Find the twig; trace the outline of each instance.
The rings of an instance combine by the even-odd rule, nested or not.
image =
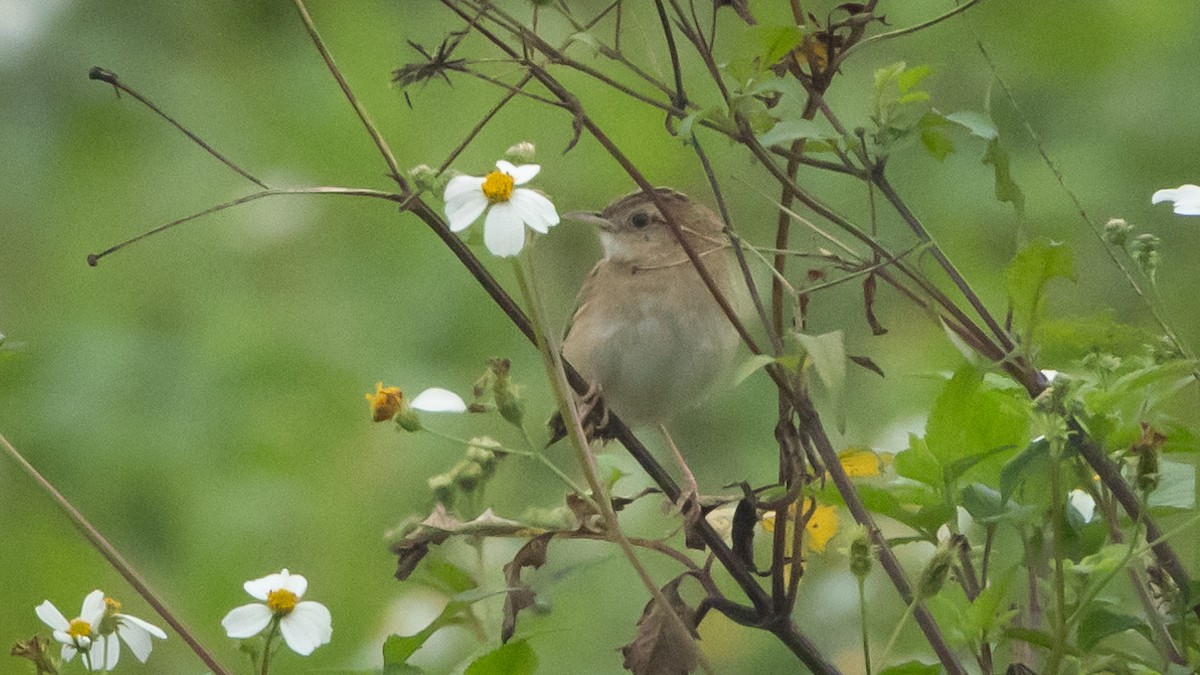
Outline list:
[[[123,91],[131,96],[168,122],[207,152],[238,174],[264,189],[270,189],[266,184],[237,165],[216,150],[198,136],[137,91],[121,82],[115,72],[95,65],[89,70],[89,78],[107,83],[119,91]]]
[[[317,31],[303,0],[293,0],[313,44],[318,50],[328,69],[357,115],[388,167],[391,176],[400,186],[403,191],[408,192],[408,185],[389,146],[360,103],[355,96]]]
[[[211,207],[157,227],[114,245],[98,253],[88,254],[87,259],[88,266],[98,266],[99,260],[130,245],[177,226],[218,212],[270,196],[307,194],[312,195],[324,194],[369,197],[398,202],[403,201],[403,196],[369,189],[336,187],[314,187],[310,188],[294,188],[268,189],[226,202]]]
[[[967,2],[938,16],[915,25],[879,34],[866,38],[842,51],[837,58],[837,64],[841,63],[853,52],[859,48],[885,40],[914,33],[942,22],[978,4],[982,0],[968,0]]]

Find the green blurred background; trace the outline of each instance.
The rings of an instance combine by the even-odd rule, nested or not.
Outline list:
[[[310,44],[291,2],[0,0],[0,331],[21,348],[0,364],[0,430],[116,544],[227,665],[239,660],[218,622],[227,610],[248,600],[240,583],[285,567],[310,577],[310,595],[334,612],[334,640],[307,660],[283,656],[280,668],[342,669],[375,666],[384,635],[419,629],[439,600],[415,583],[396,583],[382,532],[430,506],[425,478],[452,466],[462,449],[371,423],[362,395],[381,379],[413,393],[438,384],[465,394],[489,357],[510,356],[534,418],[551,410],[535,353],[420,222],[379,201],[295,195],[259,201],[154,238],[88,269],[84,257],[138,232],[254,190],[129,98],[85,77],[93,64],[108,67],[271,186],[343,185],[389,189],[383,165]],[[1149,204],[1152,191],[1200,180],[1199,8],[1193,2],[985,2],[968,13],[1047,148],[1094,219],[1120,216],[1163,238],[1163,301],[1184,339],[1197,344],[1198,224]],[[417,57],[406,39],[432,47],[460,23],[433,1],[315,2],[309,8],[347,78],[388,139],[402,166],[437,165],[501,94],[494,87],[464,76],[411,91],[412,108],[389,82],[390,70]],[[0,465],[0,640],[6,645],[42,629],[32,608],[48,597],[69,615],[95,586],[124,601],[128,612],[160,623],[27,478],[6,459]],[[847,289],[814,298],[811,330],[847,329],[851,352],[871,355],[888,378],[852,371],[847,431],[838,442],[898,451],[938,391],[933,374],[960,363],[940,333],[891,293],[881,292],[880,317],[891,333],[869,339],[856,294]],[[632,574],[611,548],[571,543],[551,550],[551,565],[533,577],[554,612],[522,620],[548,672],[615,672],[645,598]],[[892,179],[995,311],[1004,307],[1001,270],[1017,246],[1012,209],[993,200],[991,169],[980,165],[981,144],[962,138],[956,153],[940,164],[915,146],[895,154]],[[1026,196],[1030,234],[1068,241],[1077,252],[1078,284],[1056,286],[1050,311],[1074,317],[1111,309],[1118,320],[1146,326],[1148,318],[1037,155],[1017,117],[996,90],[993,109]],[[517,140],[536,142],[543,171],[537,182],[562,210],[595,209],[633,186],[621,169],[587,138],[565,156],[571,121],[560,113],[520,99],[501,113],[454,166],[479,175]],[[848,63],[828,99],[852,125],[866,123],[873,69],[898,60],[934,67],[927,86],[941,111],[981,110],[991,77],[966,24],[956,19],[914,36],[866,48]],[[715,396],[674,425],[703,487],[774,479],[773,400],[768,384],[755,380]],[[662,117],[575,76],[566,76],[599,122],[652,180],[710,199],[692,151],[662,132]],[[852,673],[857,667],[853,587],[835,543],[806,580],[798,616],[802,628]],[[767,245],[774,227],[761,170],[718,138],[703,135],[745,237]],[[600,251],[586,225],[567,223],[539,243],[547,298],[557,321],[568,315],[574,290]],[[707,653],[721,672],[772,672],[795,663],[779,644],[713,615],[703,629]],[[501,516],[558,503],[563,490],[543,468],[514,459],[505,464],[491,494]],[[864,190],[848,180],[804,172],[802,180],[840,210],[860,219],[865,212]],[[631,10],[625,44],[658,74],[668,67],[645,8]],[[124,672],[203,672],[174,634],[142,668],[125,654]],[[883,1],[880,8],[895,28],[947,11],[948,1]],[[476,638],[462,630],[431,646],[420,660],[442,673]],[[878,578],[871,586],[880,639],[903,609],[891,589]],[[513,440],[496,420],[471,417],[430,422],[456,436],[490,433]],[[650,504],[628,516],[635,531],[665,535],[672,526]],[[716,99],[691,61],[692,98],[706,106]],[[726,9],[719,52],[727,55],[739,27]],[[895,216],[883,216],[884,240],[908,241]],[[464,57],[496,56],[474,35],[461,46]],[[785,10],[786,2],[752,2],[765,21]],[[498,569],[516,543],[489,548],[489,565]],[[587,17],[606,3],[570,1]],[[489,72],[513,82],[515,68],[495,65]],[[547,21],[548,34],[566,36],[560,22]],[[651,561],[663,581],[674,569]],[[509,282],[507,264],[492,265]]]

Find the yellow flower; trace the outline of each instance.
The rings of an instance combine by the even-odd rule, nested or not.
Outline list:
[[[839,453],[839,460],[844,470],[849,477],[872,477],[879,476],[881,472],[881,459],[872,449],[860,446],[852,446]]]
[[[806,547],[814,552],[823,553],[829,541],[837,534],[839,522],[836,506],[817,504],[805,525],[806,537],[805,541]],[[765,512],[760,521],[764,529],[770,532],[774,531],[776,516],[774,511]],[[804,512],[807,513],[812,506],[813,502],[811,498],[804,498]],[[789,518],[793,518],[796,513],[796,506],[794,502],[789,508]]]
[[[377,382],[375,394],[365,393],[365,399],[369,402],[374,422],[383,422],[392,419],[404,406],[403,394],[398,387],[384,387],[382,382]]]

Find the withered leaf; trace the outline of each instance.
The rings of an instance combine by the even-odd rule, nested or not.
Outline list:
[[[402,581],[408,578],[432,545],[439,545],[452,536],[466,535],[489,536],[506,536],[540,534],[544,530],[523,523],[498,517],[490,508],[474,519],[464,522],[451,515],[442,504],[438,503],[431,514],[422,522],[404,534],[401,539],[391,545],[389,549],[399,557],[395,577]]]
[[[848,359],[854,363],[882,377],[886,377],[885,373],[880,366],[869,357],[860,355],[848,355]]]
[[[638,630],[634,640],[620,649],[624,657],[623,666],[635,675],[684,675],[693,671],[697,664],[697,652],[694,611],[684,602],[679,593],[679,586],[686,575],[674,579],[663,587],[662,592],[674,612],[688,629],[686,633],[681,632],[678,625],[653,597],[646,606],[638,623]]]
[[[732,550],[736,557],[741,560],[750,568],[754,570],[753,544],[755,527],[758,520],[756,510],[752,502],[748,499],[743,499],[738,502],[734,514],[732,526]]]
[[[868,274],[863,283],[863,290],[866,319],[874,336],[880,336],[885,334],[889,331],[880,324],[875,314],[874,308],[877,282],[875,274]]]
[[[501,636],[503,643],[507,643],[515,633],[518,612],[533,605],[536,597],[533,589],[520,578],[523,567],[539,568],[545,563],[548,545],[555,533],[547,532],[531,539],[517,552],[512,561],[505,565],[503,569],[508,587],[503,610],[503,620]]]

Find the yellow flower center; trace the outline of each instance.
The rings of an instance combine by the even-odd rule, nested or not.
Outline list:
[[[291,613],[295,609],[298,599],[296,594],[286,589],[277,589],[269,592],[267,600],[267,606],[278,616],[285,616]]]
[[[69,626],[66,633],[75,640],[90,637],[92,630],[90,623],[81,619],[77,618],[70,621]]]
[[[506,202],[511,198],[514,187],[514,179],[509,175],[498,170],[490,173],[485,177],[482,190],[489,202],[493,204]]]
[[[106,614],[113,614],[120,613],[122,606],[120,602],[110,597],[105,597],[104,601],[106,608]]]

